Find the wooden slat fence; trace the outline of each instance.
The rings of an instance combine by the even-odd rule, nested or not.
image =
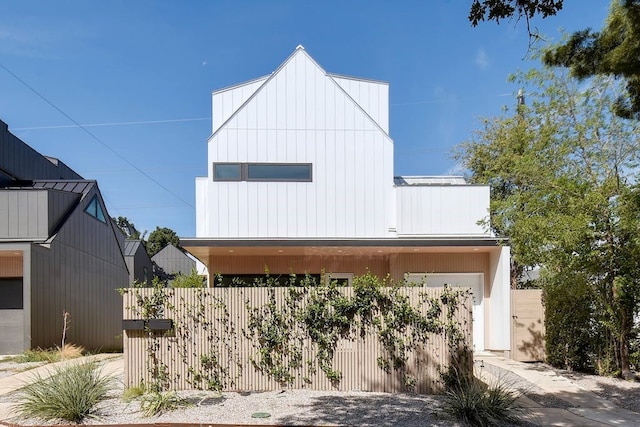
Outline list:
[[[250,311],[267,307],[274,297],[278,310],[286,309],[291,290],[300,288],[254,288],[163,289],[163,311],[154,316],[173,320],[174,326],[171,331],[124,330],[125,386],[157,383],[164,379],[164,388],[173,389],[213,388],[228,391],[263,391],[280,389],[284,387],[323,390],[390,392],[413,391],[420,393],[436,393],[441,391],[439,368],[445,368],[449,365],[451,354],[444,332],[428,334],[426,338],[420,338],[416,348],[407,350],[407,360],[403,367],[386,371],[379,366],[379,357],[386,355],[376,331],[369,329],[362,337],[359,330],[352,332],[350,339],[339,339],[332,362],[333,369],[341,373],[341,381],[332,383],[319,366],[317,354],[318,348],[306,334],[301,323],[289,320],[290,335],[281,359],[276,361],[291,377],[290,383],[279,382],[255,367],[261,359],[261,345],[255,336],[251,337]],[[137,288],[127,290],[123,296],[124,319],[144,319],[140,302],[151,297],[158,290]],[[424,316],[431,307],[426,298],[439,300],[444,289],[420,287],[405,287],[397,292],[406,295],[411,306],[418,308]],[[471,298],[468,293],[460,297],[453,318],[471,348],[472,306]],[[298,348],[303,356],[301,366],[288,366],[288,355],[293,355]],[[353,297],[353,287],[340,288],[340,293],[346,297]],[[403,343],[408,345],[416,341],[407,330]],[[446,322],[446,305],[438,320]],[[302,298],[302,305],[308,302],[308,294]],[[276,336],[283,331],[273,330]]]

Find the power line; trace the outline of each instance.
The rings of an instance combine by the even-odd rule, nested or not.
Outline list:
[[[90,131],[85,126],[80,124],[60,108],[10,70],[1,63],[0,62],[0,67],[48,104],[57,111],[82,130],[97,142],[106,148],[126,163],[135,169],[144,176],[157,185],[190,207],[195,208],[192,204],[173,192],[165,186],[148,174],[127,159],[127,158],[116,151]]]
[[[211,120],[210,116],[203,118],[195,118],[173,119],[142,121],[116,122],[99,123],[76,125],[78,124],[68,125],[40,126],[34,127],[13,128],[14,131],[33,130],[56,129],[68,128],[85,127],[117,126],[130,125],[153,124],[183,122],[196,121]]]
[[[58,129],[84,127],[101,127],[116,126],[139,125],[153,124],[174,123],[211,120],[211,117],[199,117],[197,118],[165,119],[161,120],[135,121],[115,122],[111,122],[84,124],[79,124],[65,125],[38,126],[30,127],[11,128],[14,131],[41,130]],[[421,100],[409,102],[391,103],[390,102],[389,107],[407,106],[429,104],[435,104],[449,102],[446,100]],[[456,98],[457,101],[482,98],[480,97],[465,97],[463,98]],[[513,96],[512,92],[504,94],[498,94],[497,97]],[[10,71],[0,64],[9,73],[13,75]],[[47,100],[39,94],[37,95]],[[20,80],[25,85],[27,84]]]
[[[421,105],[426,104],[436,104],[441,103],[450,102],[451,100],[444,100],[439,99],[435,100],[422,100],[410,102],[398,103],[389,103],[390,107],[403,106]],[[477,99],[484,99],[484,97],[478,96],[473,97],[456,97],[452,100],[459,101]],[[502,94],[494,95],[499,97],[510,96],[514,95],[510,93]]]

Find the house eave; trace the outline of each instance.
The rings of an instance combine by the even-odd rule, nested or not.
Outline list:
[[[432,247],[467,246],[493,246],[507,244],[507,238],[485,237],[430,237],[379,238],[354,238],[332,239],[289,238],[277,239],[247,238],[222,239],[212,238],[181,238],[181,245],[187,249],[191,247],[227,247],[231,246],[244,247],[270,247],[274,246],[295,247],[320,246],[337,247],[402,247],[406,246],[415,247],[428,246]]]

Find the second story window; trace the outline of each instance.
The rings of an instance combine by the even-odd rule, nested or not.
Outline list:
[[[241,163],[214,163],[213,172],[214,180],[221,181],[241,181]]]
[[[95,218],[101,222],[106,223],[106,218],[96,195],[92,199],[89,203],[85,210],[86,213]]]
[[[214,181],[264,181],[287,182],[312,182],[312,163],[213,163],[213,177]]]

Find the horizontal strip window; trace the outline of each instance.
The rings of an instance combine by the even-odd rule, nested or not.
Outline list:
[[[312,163],[213,163],[213,177],[214,181],[237,181],[290,182],[312,182]]]
[[[241,181],[241,165],[238,163],[214,163],[213,172],[214,180],[219,181]]]

